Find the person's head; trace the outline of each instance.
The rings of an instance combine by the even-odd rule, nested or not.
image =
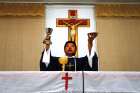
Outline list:
[[[67,41],[64,46],[64,51],[67,56],[75,56],[77,49],[76,43],[73,41]]]

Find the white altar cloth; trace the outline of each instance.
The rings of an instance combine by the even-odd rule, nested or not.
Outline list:
[[[48,71],[50,72],[30,71],[1,71],[0,74],[0,93],[66,93],[65,86],[65,80],[62,80],[62,76],[63,78],[67,72],[62,72],[54,71],[56,72]],[[84,93],[103,93],[122,92],[129,93],[131,92],[136,93],[140,93],[140,72],[117,72],[119,71],[113,72],[102,72],[100,71],[96,72],[92,72],[84,71]],[[68,93],[83,93],[83,81],[82,72],[80,71],[78,72],[68,72],[68,76],[73,78],[70,80],[68,80]]]

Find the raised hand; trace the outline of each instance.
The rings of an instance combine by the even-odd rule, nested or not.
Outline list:
[[[91,55],[91,51],[93,44],[94,43],[92,43],[95,38],[97,37],[98,33],[96,32],[91,32],[89,33],[88,34],[88,46],[89,52]]]
[[[52,44],[51,39],[52,28],[47,28],[46,31],[47,29],[46,34],[46,36],[43,41],[43,44],[45,44],[45,47],[47,51],[49,49],[51,44]]]

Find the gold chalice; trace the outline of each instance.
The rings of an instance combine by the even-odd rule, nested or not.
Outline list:
[[[96,38],[98,34],[97,32],[90,32],[89,34],[88,32],[88,37],[89,39],[93,39],[93,41],[95,37]]]
[[[66,70],[65,69],[65,64],[69,63],[68,62],[68,57],[66,56],[64,57],[60,57],[59,59],[59,63],[62,64],[62,71]]]

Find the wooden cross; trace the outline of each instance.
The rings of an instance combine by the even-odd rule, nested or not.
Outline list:
[[[56,21],[56,27],[68,27],[68,40],[70,41],[74,41],[76,44],[78,49],[78,27],[89,27],[90,25],[90,19],[85,19],[77,18],[78,14],[77,16],[77,10],[68,10],[68,18],[57,18]],[[76,54],[78,57],[78,52]]]
[[[64,74],[66,75],[63,77],[62,76],[62,80],[65,80],[65,87],[66,93],[67,93],[68,87],[68,80],[72,80],[72,77],[68,77],[68,72]]]

